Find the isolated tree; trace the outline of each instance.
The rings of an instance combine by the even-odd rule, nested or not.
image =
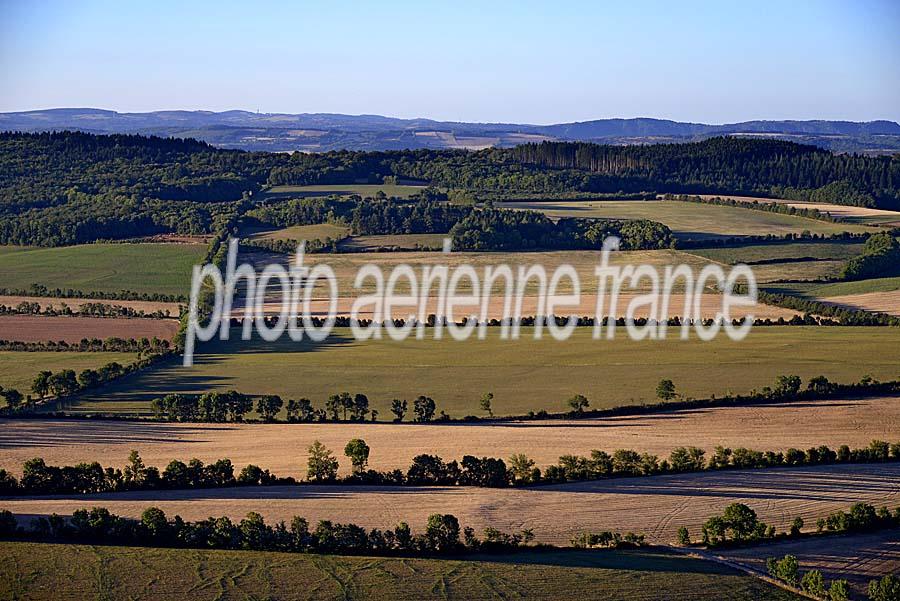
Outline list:
[[[436,409],[435,401],[429,397],[423,396],[419,396],[414,402],[415,422],[428,422],[432,420]]]
[[[33,381],[31,389],[39,398],[45,397],[49,392],[50,387],[49,380],[52,375],[51,371],[43,370],[45,371],[40,371]]]
[[[480,406],[481,410],[488,413],[491,418],[493,416],[492,407],[492,401],[494,397],[493,393],[489,392],[481,396],[480,402]]]
[[[870,601],[900,601],[900,577],[894,575],[888,574],[879,579],[870,581],[868,587],[868,596]]]
[[[17,389],[4,389],[0,388],[3,391],[0,394],[5,400],[10,410],[16,410],[23,400],[23,396]]]
[[[257,413],[261,416],[264,421],[269,422],[274,421],[283,406],[283,401],[281,397],[277,395],[264,395],[258,399],[256,409]]]
[[[777,377],[774,392],[775,396],[786,397],[795,396],[800,390],[802,384],[801,377],[794,375],[781,375]]]
[[[589,407],[589,402],[586,397],[580,394],[576,394],[568,400],[567,405],[571,407],[574,412],[581,413],[585,408]]]
[[[344,453],[351,461],[353,475],[357,475],[365,471],[370,451],[370,447],[366,444],[364,440],[356,438],[349,441],[345,447]]]
[[[801,589],[814,596],[821,598],[825,596],[826,590],[825,592],[824,578],[819,570],[811,570],[804,574],[801,580]]]
[[[677,532],[677,542],[681,545],[689,545],[691,542],[689,532],[686,526],[681,526]]]
[[[535,461],[529,458],[524,454],[513,454],[509,459],[509,470],[513,477],[516,483],[527,484],[531,483],[534,479]]]
[[[362,394],[356,394],[353,398],[353,402],[351,406],[351,419],[355,421],[364,421],[366,416],[369,412],[369,401],[366,395]]]
[[[403,419],[408,409],[408,405],[407,400],[393,399],[391,405],[391,412],[395,415],[394,422],[402,422]]]
[[[308,449],[308,465],[307,478],[312,481],[321,482],[332,481],[336,479],[339,463],[330,450],[325,447],[320,441],[316,440]]]
[[[849,582],[845,579],[839,579],[831,582],[828,592],[830,601],[848,601],[850,597],[850,591]]]
[[[793,521],[790,528],[790,533],[793,537],[799,534],[804,525],[804,520],[798,516]]]
[[[86,369],[78,374],[78,383],[84,388],[91,388],[98,385],[100,382],[100,377],[97,371],[92,369]]]
[[[424,536],[430,549],[437,551],[451,551],[455,549],[459,546],[460,527],[457,518],[450,514],[431,514],[428,519]]]
[[[663,379],[659,381],[656,390],[657,399],[658,398],[663,401],[670,401],[676,397],[676,390],[673,381],[669,379]]]

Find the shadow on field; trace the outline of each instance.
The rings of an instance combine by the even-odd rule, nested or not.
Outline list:
[[[719,564],[658,549],[612,550],[604,549],[582,550],[560,549],[547,549],[515,554],[479,554],[462,558],[469,561],[489,562],[519,565],[532,565],[619,570],[711,574],[728,574],[737,572]]]
[[[208,436],[214,433],[235,429],[230,424],[212,424],[195,427],[173,427],[164,423],[143,424],[138,422],[119,422],[79,420],[74,428],[67,427],[74,422],[67,421],[35,422],[23,421],[17,424],[14,432],[0,427],[0,449],[69,446],[84,444],[158,443],[164,441],[168,443],[179,442],[186,444],[210,442],[215,440],[214,435],[207,439],[190,437],[201,432]],[[120,462],[125,463],[125,455]]]

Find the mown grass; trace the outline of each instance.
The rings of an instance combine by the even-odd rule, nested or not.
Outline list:
[[[900,277],[885,277],[857,281],[814,283],[788,283],[765,287],[765,291],[790,294],[812,299],[819,298],[827,298],[846,295],[895,291],[900,289]]]
[[[245,228],[240,235],[250,240],[292,240],[296,241],[303,240],[310,240],[341,239],[350,234],[350,227],[326,223],[309,225],[301,225],[278,229],[270,228]]]
[[[290,186],[292,185],[274,186],[263,193],[267,198],[318,196],[327,196],[331,195],[346,196],[357,194],[363,197],[373,197],[379,190],[389,197],[406,198],[424,189],[423,185],[385,184],[329,184],[322,185]]]
[[[0,246],[0,285],[5,288],[26,289],[37,282],[51,289],[76,289],[88,292],[115,292],[127,290],[143,293],[158,293],[188,296],[190,289],[192,266],[200,262],[206,251],[205,245],[187,244],[95,244],[53,248],[17,247]]]
[[[855,224],[833,223],[799,217],[743,208],[674,201],[550,201],[505,203],[503,207],[538,210],[552,217],[592,217],[654,220],[669,226],[680,239],[703,239],[732,236],[798,233],[808,230],[813,233],[828,234],[846,231],[857,232],[871,231],[871,228]]]
[[[661,378],[672,378],[680,394],[700,398],[713,394],[744,393],[772,384],[779,374],[797,374],[805,380],[820,375],[842,382],[857,381],[866,373],[883,380],[900,377],[900,328],[757,327],[742,341],[732,341],[723,334],[711,341],[680,340],[674,330],[666,340],[631,341],[623,330],[612,340],[592,340],[590,328],[578,328],[568,341],[555,341],[545,331],[543,339],[533,340],[531,329],[523,328],[520,341],[500,340],[498,328],[489,328],[486,340],[454,341],[445,332],[443,340],[434,340],[432,329],[423,340],[355,340],[348,329],[337,328],[324,343],[293,342],[286,336],[279,343],[241,342],[236,330],[229,341],[204,344],[190,369],[174,363],[154,367],[98,391],[73,407],[72,411],[133,411],[136,406],[148,412],[151,399],[172,392],[197,393],[215,389],[236,389],[249,394],[278,394],[286,398],[310,398],[320,408],[329,395],[343,391],[366,393],[382,420],[390,419],[390,400],[427,395],[435,399],[438,408],[457,418],[480,413],[479,400],[486,391],[494,393],[493,412],[501,416],[541,410],[567,411],[566,401],[575,394],[586,394],[594,408],[655,401],[655,388]]]
[[[85,369],[98,367],[114,361],[124,365],[133,362],[136,356],[129,353],[99,352],[32,352],[0,351],[0,386],[17,389],[24,395],[30,393],[31,384],[39,372],[43,370],[57,371],[65,369],[73,369],[77,373]],[[4,337],[0,331],[0,340]]]
[[[418,559],[306,555],[266,552],[200,550],[1,542],[0,547],[0,598],[35,601],[65,599],[191,599],[195,601],[226,599],[464,599],[499,599],[522,598],[553,599],[693,599],[738,601],[797,599],[795,595],[720,565],[659,550],[537,552],[458,559]]]
[[[812,258],[820,260],[846,260],[861,253],[864,244],[859,242],[798,242],[789,244],[749,245],[721,248],[698,249],[687,251],[691,254],[706,258],[724,264],[749,263],[756,263],[761,261]]]

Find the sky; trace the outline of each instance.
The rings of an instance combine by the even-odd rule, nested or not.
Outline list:
[[[900,120],[900,0],[663,2],[632,0],[625,2],[391,2],[168,2],[0,0],[0,112],[60,107],[91,107],[133,112],[170,109],[243,110],[292,113],[323,112],[482,122],[553,123],[615,117],[651,117],[707,123],[722,123],[758,119]]]

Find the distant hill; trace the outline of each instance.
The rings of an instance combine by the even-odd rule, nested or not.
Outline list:
[[[687,123],[649,118],[607,119],[548,125],[448,122],[425,119],[403,119],[372,115],[254,113],[237,110],[220,112],[200,111],[159,111],[143,113],[126,113],[90,108],[61,108],[0,114],[0,131],[39,131],[68,129],[97,133],[134,133],[197,138],[221,147],[253,150],[314,152],[343,149],[375,150],[507,147],[534,141],[591,141],[615,144],[632,144],[694,141],[721,135],[734,135],[777,138],[812,144],[839,152],[857,152],[869,154],[888,154],[900,151],[900,124],[890,121],[855,122],[843,121],[755,121],[718,125]]]

